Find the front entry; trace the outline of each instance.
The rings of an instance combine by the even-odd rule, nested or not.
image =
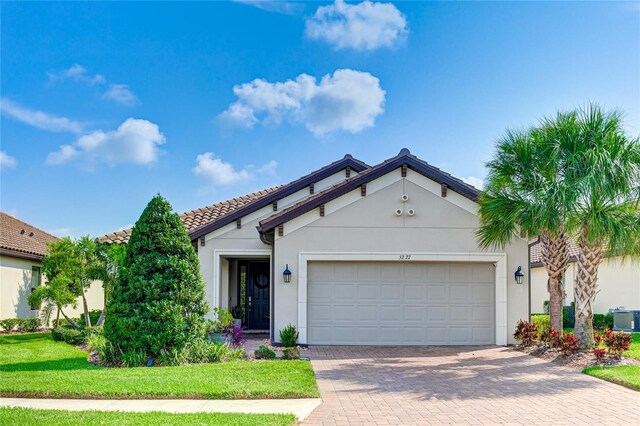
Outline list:
[[[247,267],[246,300],[247,326],[249,330],[269,330],[270,326],[270,265],[269,261],[247,261]]]

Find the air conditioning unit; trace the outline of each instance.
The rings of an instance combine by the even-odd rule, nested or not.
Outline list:
[[[640,327],[639,321],[640,319],[640,311],[635,311],[617,308],[610,311],[613,316],[613,320],[614,324],[613,329],[615,331],[628,331],[626,332],[637,331]]]

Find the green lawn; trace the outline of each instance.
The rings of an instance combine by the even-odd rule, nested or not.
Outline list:
[[[50,333],[29,334],[0,336],[0,395],[7,397],[120,399],[162,398],[203,399],[230,399],[293,398],[318,397],[319,393],[311,365],[306,361],[237,361],[226,363],[173,367],[103,368],[87,363],[88,354],[75,347],[62,342],[53,342]]]
[[[146,425],[151,426],[161,425],[165,426],[172,425],[178,426],[183,425],[222,425],[229,426],[252,425],[292,425],[296,423],[295,416],[288,414],[251,414],[229,413],[208,413],[176,414],[159,412],[139,413],[108,412],[102,411],[78,411],[42,410],[19,408],[0,408],[0,417],[5,425],[30,425],[35,426],[40,425],[44,426],[55,425],[81,426],[90,425]]]
[[[597,377],[612,382],[640,391],[640,366],[631,366],[604,367],[597,366],[585,368],[583,372],[592,376]]]

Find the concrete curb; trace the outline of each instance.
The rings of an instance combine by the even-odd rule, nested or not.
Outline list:
[[[176,413],[193,413],[210,412],[233,413],[274,414],[294,414],[299,422],[309,416],[323,401],[319,398],[291,399],[231,400],[98,400],[66,399],[0,398],[0,407],[16,407],[40,409],[52,409],[72,411],[94,410],[99,411],[148,412],[154,411]]]

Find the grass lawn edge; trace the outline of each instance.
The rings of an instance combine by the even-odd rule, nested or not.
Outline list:
[[[623,379],[616,378],[609,375],[603,375],[596,373],[603,371],[619,369],[622,367],[631,367],[629,366],[613,366],[609,367],[603,366],[590,366],[592,367],[587,367],[582,370],[584,374],[622,386],[635,391],[640,392],[640,380],[637,384],[629,382]]]

